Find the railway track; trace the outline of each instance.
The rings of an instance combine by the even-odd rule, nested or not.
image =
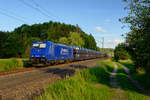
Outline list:
[[[37,69],[35,67],[31,67],[29,68],[23,68],[14,70],[4,71],[0,72],[0,76],[3,76],[17,73],[29,71]]]
[[[35,70],[40,69],[44,69],[52,67],[55,67],[61,65],[63,65],[72,64],[77,62],[71,62],[69,63],[66,64],[66,63],[54,65],[43,67],[32,67],[24,68],[13,70],[4,71],[0,72],[0,76],[11,75],[12,74],[24,72]],[[84,62],[82,61],[77,61],[80,62]],[[86,61],[88,61],[87,59]],[[89,61],[90,61],[90,60],[89,59]]]
[[[12,71],[2,72],[0,78],[0,96],[2,96],[3,100],[18,100],[31,99],[35,95],[40,94],[44,87],[61,79],[63,79],[67,76],[73,76],[76,70],[91,67],[93,67],[96,63],[98,59],[93,59],[91,60],[82,61],[76,62],[71,62],[73,63],[55,65],[50,66],[42,68],[29,68],[21,69],[14,71]]]

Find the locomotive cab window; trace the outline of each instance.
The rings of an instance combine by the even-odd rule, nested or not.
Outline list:
[[[40,48],[46,48],[46,44],[45,43],[41,43],[39,47]]]
[[[40,43],[36,43],[31,46],[34,48],[46,48],[46,44],[44,43],[42,43],[38,44]]]
[[[34,48],[38,48],[39,46],[39,44],[35,43],[37,44],[33,44],[32,47]]]

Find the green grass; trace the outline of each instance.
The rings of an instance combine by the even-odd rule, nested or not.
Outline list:
[[[118,68],[117,74],[118,73],[122,73],[126,74],[125,70],[123,69],[123,65],[122,67],[118,62],[114,62],[117,64]]]
[[[130,71],[130,74],[136,73],[136,71],[135,66],[134,66],[132,61],[130,60],[121,60],[118,62],[126,66],[126,68],[127,66]]]
[[[9,59],[0,59],[0,71],[13,70],[25,67],[29,66],[29,63],[27,59],[21,59],[11,58]]]
[[[45,88],[45,91],[43,95],[37,97],[36,100],[111,100],[111,95],[112,95],[110,91],[109,82],[109,71],[106,66],[101,66],[101,67],[98,65],[104,63],[101,61],[99,61],[97,66],[89,69],[85,69],[76,73],[75,76],[66,80],[62,80],[56,83]]]
[[[146,96],[143,94],[136,92],[139,91],[134,85],[134,83],[133,85],[129,79],[128,79],[127,75],[123,74],[120,74],[120,72],[117,76],[118,84],[121,88],[122,89],[124,90],[124,95],[126,95],[126,99],[129,100],[149,100],[148,97],[149,96]]]
[[[124,73],[126,72],[120,71],[117,75],[118,84],[121,88],[121,89],[125,90],[124,91],[125,96],[126,94],[127,100],[149,100],[148,96],[145,96],[145,95],[138,92],[139,91],[135,86],[128,78],[128,76]],[[128,60],[124,61],[121,61],[124,63],[121,63],[127,66],[127,64],[130,71],[131,69],[132,73],[133,74],[134,74],[133,71],[136,72],[134,70],[136,69],[133,69],[134,67],[131,62],[132,61],[126,61]],[[117,64],[120,70],[122,69],[123,71],[123,67],[121,67],[121,66],[118,62]],[[125,63],[126,62],[128,63]]]
[[[76,74],[72,77],[65,80],[61,80],[53,84],[51,84],[44,89],[44,93],[41,95],[36,97],[35,100],[148,100],[148,97],[144,95],[137,92],[138,91],[134,85],[132,84],[123,70],[122,66],[118,64],[119,66],[120,71],[117,74],[117,81],[122,90],[119,90],[115,88],[113,88],[109,85],[110,81],[110,74],[113,69],[113,62],[109,59],[103,59],[105,60],[100,60],[95,67],[88,69],[86,69],[76,72]]]
[[[120,63],[123,64],[129,68],[131,76],[140,83],[141,86],[146,90],[150,92],[150,87],[149,82],[150,84],[150,79],[148,75],[145,73],[144,69],[136,69],[134,65],[131,60],[121,60]],[[143,81],[144,79],[144,83]]]
[[[114,65],[111,59],[107,59],[107,60],[100,61],[103,62],[109,72],[112,72],[114,69]]]

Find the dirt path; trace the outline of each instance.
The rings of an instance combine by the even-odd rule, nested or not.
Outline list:
[[[150,96],[150,93],[145,90],[138,82],[139,81],[134,80],[130,75],[130,71],[129,71],[128,67],[127,67],[124,65],[119,63],[123,68],[128,76],[129,80],[135,85],[137,89],[139,89],[140,92],[149,96]]]
[[[110,84],[112,87],[120,89],[120,88],[117,83],[116,75],[118,70],[118,66],[113,62],[114,66],[114,69],[110,76]]]

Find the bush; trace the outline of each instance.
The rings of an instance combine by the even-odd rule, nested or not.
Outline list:
[[[129,59],[129,55],[127,51],[126,50],[125,46],[122,42],[122,44],[120,44],[115,48],[114,53],[114,58],[116,61],[120,60],[124,60]]]
[[[11,58],[9,62],[8,60],[5,64],[4,70],[14,70],[20,68],[24,67],[23,66],[23,65],[22,61],[20,61],[15,58]]]

